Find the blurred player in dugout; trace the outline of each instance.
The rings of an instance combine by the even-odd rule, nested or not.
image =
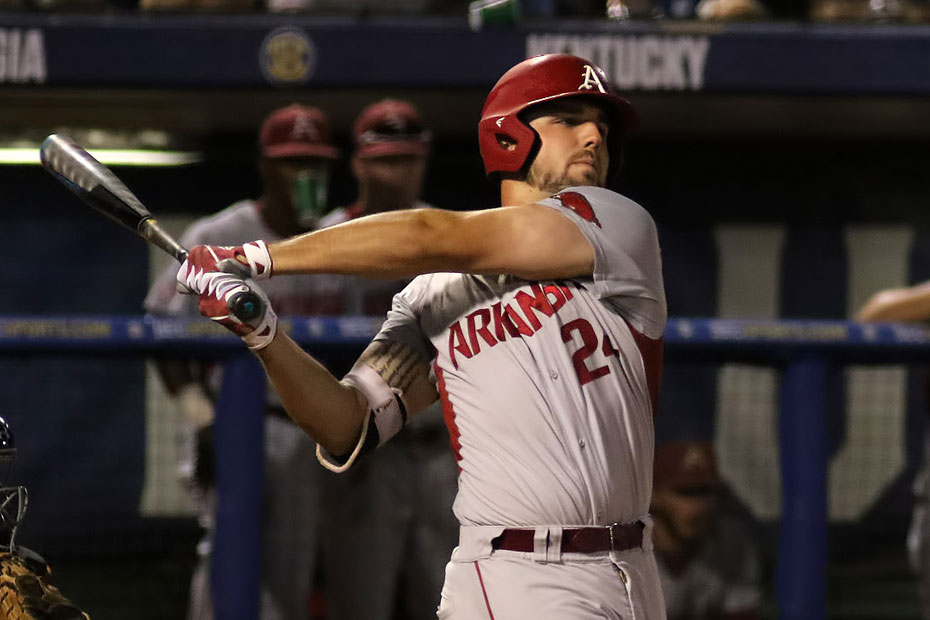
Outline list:
[[[187,248],[202,244],[237,244],[259,237],[279,239],[317,228],[326,208],[330,168],[340,153],[332,144],[327,117],[317,108],[294,105],[271,112],[261,126],[258,143],[262,194],[259,198],[242,200],[213,215],[195,221],[180,239]],[[264,432],[263,551],[261,574],[261,620],[293,620],[307,617],[318,541],[322,469],[315,458],[315,443],[286,416],[275,393],[269,388]],[[179,473],[195,495],[205,536],[197,547],[199,561],[192,577],[189,620],[207,620],[213,617],[209,579],[216,497],[212,443],[213,399],[219,384],[218,368],[187,360],[163,360],[158,363],[159,372],[168,391],[177,398],[186,422],[186,441]],[[303,315],[332,312],[326,292],[339,290],[338,276],[303,276],[291,279],[278,279],[266,292],[284,314]],[[152,315],[198,316],[196,297],[177,294],[173,266],[158,276],[145,301],[145,309]]]
[[[913,490],[915,500],[906,542],[909,564],[917,579],[917,587],[922,605],[922,619],[930,620],[930,466],[930,425],[925,422],[923,463],[914,481]],[[886,289],[875,293],[855,315],[856,321],[909,322],[926,323],[930,318],[930,282],[923,282],[910,286]]]
[[[457,466],[438,404],[411,422],[397,438],[341,475],[326,474],[323,488],[325,497],[323,565],[327,596],[327,620],[425,620],[433,618],[443,581],[445,564],[458,539],[458,523],[451,509],[457,488]],[[354,149],[350,167],[357,184],[357,200],[349,206],[334,209],[321,221],[321,227],[339,224],[362,216],[401,209],[429,207],[420,198],[432,138],[418,110],[407,102],[388,99],[369,104],[357,117],[353,126]],[[390,309],[393,295],[406,285],[408,280],[372,280],[343,275],[341,313],[384,317]]]
[[[655,522],[653,540],[669,620],[754,620],[758,619],[760,566],[757,552],[746,524],[725,508],[726,488],[717,468],[715,452],[712,443],[692,440],[664,441],[656,448],[653,495],[651,509]]]

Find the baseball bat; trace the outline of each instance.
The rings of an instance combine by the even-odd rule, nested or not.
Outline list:
[[[180,262],[186,259],[187,251],[172,236],[159,226],[158,222],[144,205],[118,177],[77,144],[63,136],[52,134],[46,138],[40,148],[40,159],[44,168],[84,202],[100,213],[143,238],[166,252]],[[242,321],[247,321],[259,316],[263,308],[261,299],[252,291],[235,294],[228,302],[230,312]]]

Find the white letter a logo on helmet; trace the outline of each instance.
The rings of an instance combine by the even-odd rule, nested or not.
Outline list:
[[[601,80],[601,77],[596,69],[590,65],[584,65],[583,83],[578,88],[578,90],[594,90],[595,88],[601,93],[606,93],[606,90]]]

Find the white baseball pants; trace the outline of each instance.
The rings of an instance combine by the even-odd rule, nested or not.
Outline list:
[[[666,616],[660,581],[649,537],[642,547],[619,552],[591,554],[569,553],[541,557],[537,554],[502,550],[490,551],[490,540],[503,528],[464,528],[460,542],[446,568],[446,577],[437,614],[439,620],[590,620],[597,619],[624,620],[664,620]]]

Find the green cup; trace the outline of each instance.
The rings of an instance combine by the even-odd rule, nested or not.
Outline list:
[[[472,31],[478,31],[487,26],[513,26],[520,17],[520,8],[518,0],[475,0],[469,4],[469,23]]]
[[[297,175],[293,183],[294,206],[299,224],[308,230],[316,227],[320,219],[326,211],[328,199],[328,185],[326,173],[311,171],[303,171]]]

